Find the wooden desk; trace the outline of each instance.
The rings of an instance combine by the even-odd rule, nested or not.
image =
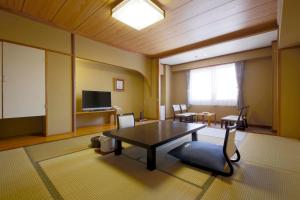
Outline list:
[[[122,147],[121,143],[122,141],[147,149],[147,169],[152,170],[156,169],[156,148],[162,145],[184,136],[190,134],[192,135],[192,140],[195,141],[197,140],[197,131],[207,126],[203,124],[187,123],[168,120],[164,120],[162,121],[156,122],[142,125],[133,127],[116,130],[108,131],[103,133],[103,135],[117,139],[116,140],[116,146],[115,155],[120,155],[122,151]]]

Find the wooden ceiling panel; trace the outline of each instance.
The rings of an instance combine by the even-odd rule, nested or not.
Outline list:
[[[257,21],[255,18],[254,20],[246,21],[240,20],[239,24],[232,25],[231,23],[223,23],[219,22],[218,21],[219,27],[215,26],[214,28],[205,30],[204,29],[202,33],[194,33],[194,39],[197,35],[199,41],[204,41],[209,40],[208,35],[212,38],[216,38],[222,35],[230,34],[239,30],[244,30],[250,27],[257,27]],[[184,37],[180,36],[182,37],[177,37],[174,43],[171,47],[173,47],[171,49],[177,49],[183,46],[188,46],[196,43],[197,40],[191,41],[188,38],[190,37]],[[165,45],[158,48],[154,46],[150,47],[145,50],[148,52],[152,52],[152,55],[155,55],[155,52],[162,52],[161,54],[170,50],[170,46],[171,45]],[[273,27],[276,22],[274,19],[274,15],[269,15],[262,19],[260,18],[262,24],[267,24]],[[168,41],[165,43],[164,44],[168,44]],[[269,20],[273,20],[272,22]]]
[[[59,10],[66,2],[66,0],[42,0],[44,1],[38,0],[40,1],[34,0],[25,0],[24,6],[22,10],[25,13],[32,16],[38,17],[43,20],[50,21],[52,20]]]
[[[157,0],[158,5],[159,5],[165,10],[171,11],[180,7],[186,4],[191,2],[192,1],[194,0]]]
[[[66,2],[52,21],[59,26],[72,31],[78,27],[82,23],[90,16],[96,11],[104,5],[106,1],[104,0],[67,0],[67,2]]]
[[[253,10],[257,13],[262,10],[266,10],[270,9],[270,12],[273,11],[272,7],[274,4],[267,1],[266,6],[261,6],[265,2],[261,0],[253,0],[251,6],[245,7],[245,0],[241,0],[239,1],[234,1],[206,12],[194,17],[186,22],[180,23],[177,24],[157,33],[149,32],[140,36],[139,41],[135,42],[128,40],[124,42],[119,42],[120,46],[125,46],[131,43],[137,47],[141,48],[145,48],[151,44],[155,44],[166,43],[166,40],[170,40],[174,41],[169,45],[173,45],[177,40],[180,35],[185,35],[183,36],[192,40],[193,40],[198,38],[196,33],[196,38],[191,35],[190,32],[195,32],[195,31],[199,34],[208,29],[214,28],[214,23],[218,21],[222,21],[227,18],[231,18],[236,15],[237,17],[230,22],[233,24],[235,23],[235,19],[246,18],[245,16],[249,10]],[[154,36],[159,35],[159,38]],[[218,14],[221,12],[223,14]],[[172,39],[176,37],[177,39]]]
[[[25,0],[0,0],[0,7],[1,7],[14,10],[18,11],[22,10],[23,5]]]
[[[140,48],[149,51],[151,47],[151,44],[160,43],[169,44],[171,50],[173,48],[178,48],[179,46],[191,44],[200,41],[204,40],[224,34],[226,34],[231,31],[232,32],[242,29],[248,26],[253,26],[258,22],[263,23],[270,20],[270,16],[276,19],[276,12],[275,10],[264,7],[259,6],[254,9],[247,10],[247,11],[216,20],[198,27],[196,25],[193,30],[192,27],[189,31],[185,30],[177,29],[180,30],[173,34],[172,39],[167,37],[173,32],[168,32],[160,38],[155,39],[150,42],[146,42],[138,44]],[[269,18],[265,19],[266,15]]]
[[[124,42],[131,43],[138,40],[143,41],[144,37],[147,41],[149,36],[153,38],[157,36],[160,37],[163,32],[176,25],[182,23],[184,24],[195,17],[212,9],[214,9],[220,6],[226,5],[228,3],[233,1],[231,0],[213,0],[215,1],[207,0],[200,0],[196,1],[192,1],[187,4],[185,4],[179,8],[173,10],[166,13],[166,18],[158,23],[151,26],[140,31],[137,31],[133,29],[129,32],[125,32],[118,35],[118,43]],[[108,34],[104,31],[95,37],[100,40],[105,39],[100,36]],[[110,29],[117,28],[119,27],[113,27]],[[115,39],[111,40],[115,42]]]
[[[128,50],[141,53],[148,55],[161,55],[178,50],[182,50],[193,46],[200,43],[205,45],[205,41],[209,41],[213,38],[219,38],[223,35],[228,39],[227,35],[231,33],[235,35],[234,33],[241,31],[241,33],[249,28],[264,26],[265,25],[273,29],[277,27],[276,20],[277,4],[277,0],[152,0],[165,10],[166,18],[159,22],[140,31],[138,31],[118,21],[111,17],[111,10],[120,0],[18,0],[0,0],[0,7],[12,12],[38,20],[90,38],[105,43]]]
[[[108,27],[113,25],[115,22],[111,16],[111,10],[116,1],[117,0],[109,0],[105,2],[101,8],[100,8],[94,13],[83,23],[76,29],[76,32],[80,34],[87,35],[93,37]]]

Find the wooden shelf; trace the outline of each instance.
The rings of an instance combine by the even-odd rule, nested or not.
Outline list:
[[[92,114],[101,113],[105,113],[116,112],[116,110],[112,109],[108,110],[104,110],[96,111],[86,111],[76,112],[76,115],[85,115]]]
[[[77,128],[76,135],[85,135],[97,133],[105,131],[107,131],[111,130],[116,129],[116,126],[115,125],[107,124],[103,124],[105,125],[94,126],[90,126]]]

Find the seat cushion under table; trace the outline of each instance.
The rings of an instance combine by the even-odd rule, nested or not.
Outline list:
[[[191,165],[195,167],[206,169],[217,172],[222,172],[224,171],[224,167],[226,163],[226,160],[223,153],[223,146],[218,145],[214,144],[197,141],[190,141],[192,142],[187,142],[177,147],[169,152],[169,154],[177,158],[183,162],[187,164]]]

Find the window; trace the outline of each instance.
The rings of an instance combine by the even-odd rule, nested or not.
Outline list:
[[[233,106],[237,105],[238,92],[238,88],[236,76],[235,63],[220,65],[216,66],[192,70],[190,71],[189,84],[188,94],[189,104],[194,105],[214,105]]]

